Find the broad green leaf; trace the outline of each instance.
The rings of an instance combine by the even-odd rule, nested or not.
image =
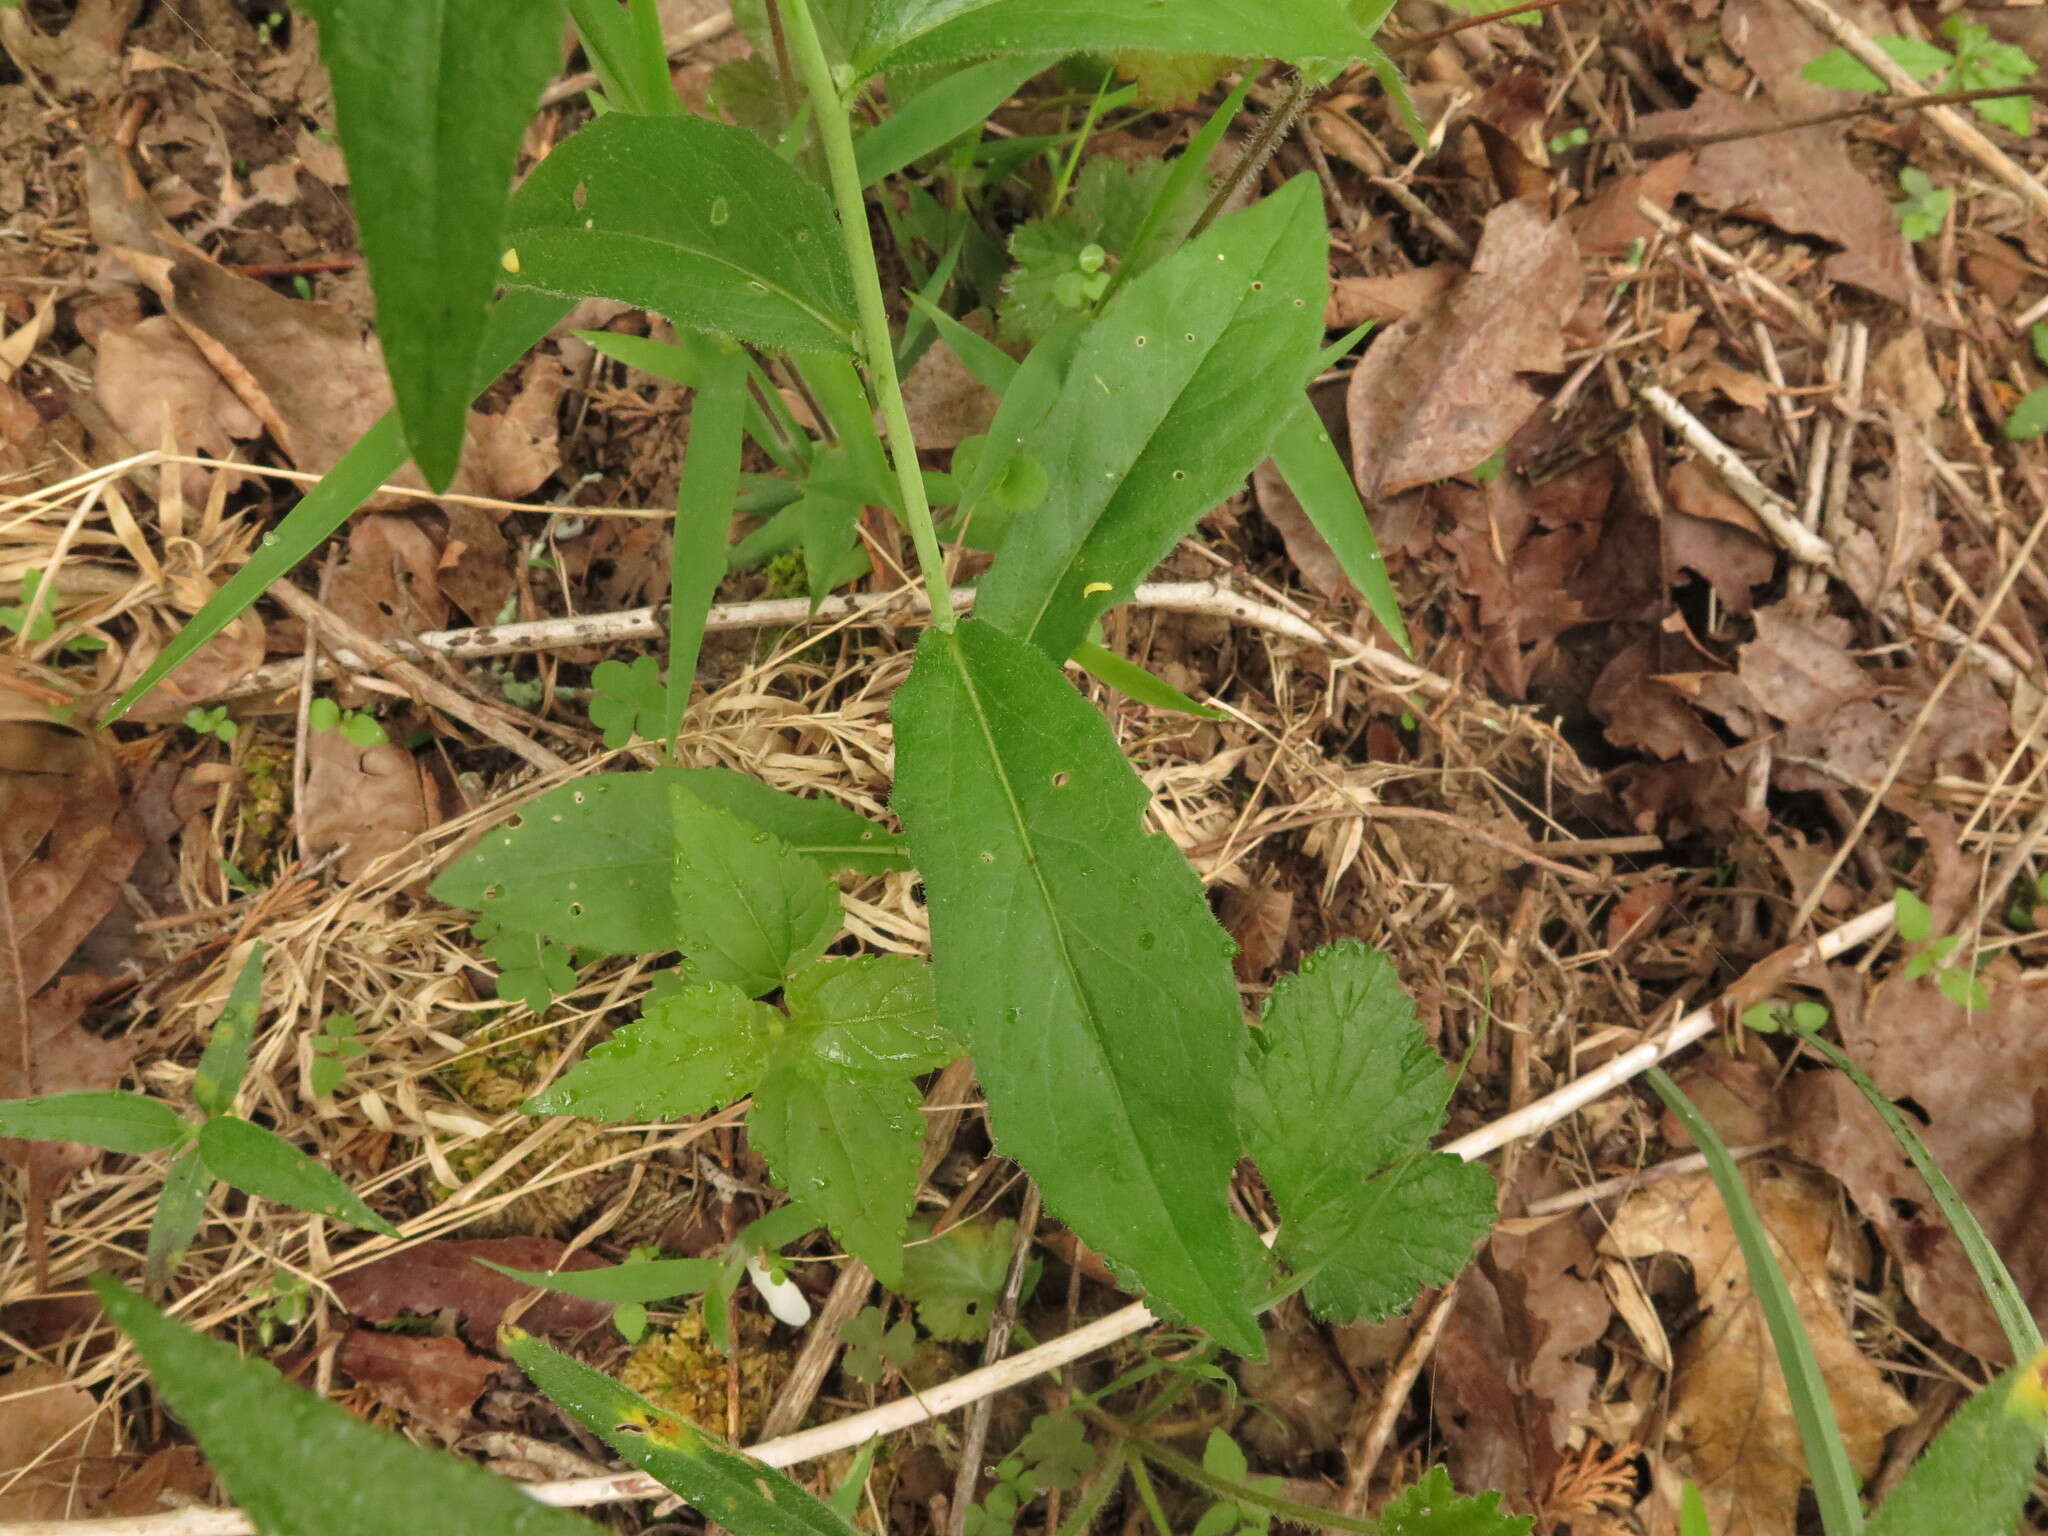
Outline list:
[[[1307,1274],[1306,1297],[1317,1314],[1339,1321],[1384,1317],[1409,1305],[1420,1288],[1452,1279],[1491,1226],[1495,1204],[1491,1177],[1484,1168],[1424,1150],[1441,1124],[1450,1089],[1444,1065],[1430,1046],[1390,961],[1377,950],[1344,940],[1307,958],[1299,971],[1277,982],[1250,1050],[1239,1099],[1248,1148],[1277,1204],[1282,1222],[1276,1249],[1292,1269]]]
[[[1854,91],[1881,92],[1886,89],[1883,79],[1844,48],[1831,48],[1811,59],[1801,71],[1801,79],[1832,89]]]
[[[549,1397],[613,1450],[669,1488],[708,1520],[749,1536],[855,1536],[854,1528],[786,1474],[743,1455],[716,1436],[647,1401],[624,1386],[554,1350],[519,1329],[506,1328],[500,1334],[501,1345]]]
[[[506,1276],[541,1289],[616,1304],[645,1304],[699,1292],[716,1282],[724,1267],[715,1259],[644,1260],[588,1269],[547,1272],[524,1270],[480,1258],[475,1261]]]
[[[1091,676],[1131,698],[1147,705],[1213,720],[1229,718],[1224,712],[1199,703],[1136,662],[1093,642],[1085,641],[1074,650],[1072,660]]]
[[[1036,648],[976,618],[949,632],[929,630],[894,705],[899,763],[895,795],[928,896],[940,1013],[973,1054],[1000,1147],[1038,1180],[1049,1208],[1082,1238],[1133,1273],[1149,1294],[1243,1355],[1262,1348],[1247,1294],[1262,1260],[1247,1229],[1231,1217],[1224,1195],[1237,1154],[1231,1083],[1243,1036],[1228,940],[1209,911],[1197,876],[1168,841],[1141,828],[1146,795],[1107,725]]]
[[[979,452],[959,491],[958,518],[965,539],[977,548],[990,549],[998,546],[1016,510],[1015,499],[1004,493],[1012,465],[1021,458],[1036,465],[1039,476],[1046,474],[1044,465],[1024,451],[1028,442],[1037,434],[1061,394],[1088,326],[1078,318],[1063,323],[1031,348],[1002,392],[1001,401]]]
[[[593,725],[598,726],[607,749],[625,748],[636,737],[659,740],[666,736],[667,691],[660,676],[660,664],[653,656],[643,655],[629,663],[610,658],[598,664],[591,673],[592,696],[587,710]]]
[[[189,1137],[192,1128],[167,1104],[139,1093],[108,1090],[72,1092],[40,1097],[0,1099],[0,1137],[34,1140],[78,1142],[121,1153],[145,1153],[176,1145]]]
[[[852,284],[827,195],[744,129],[693,116],[644,117],[615,113],[599,119],[557,147],[529,176],[513,200],[506,226],[507,268],[497,276],[515,285],[568,298],[605,297],[657,311],[677,325],[723,333],[776,348],[847,350],[855,322]]]
[[[1083,336],[1056,401],[1020,446],[1049,469],[1052,490],[1039,514],[1014,521],[976,601],[980,617],[1038,645],[1057,661],[1069,655],[1102,609],[1124,600],[1201,514],[1230,494],[1269,451],[1299,404],[1303,363],[1320,338],[1327,287],[1327,237],[1319,188],[1304,176],[1252,208],[1231,216],[1127,286]]]
[[[856,159],[862,186],[871,186],[980,126],[1027,81],[1058,59],[1057,53],[995,59],[969,66],[916,93],[856,141]]]
[[[841,929],[842,911],[836,886],[820,869],[793,846],[674,784],[670,786],[669,809],[674,838],[671,895],[676,921],[674,942],[684,955],[694,977],[735,984],[754,997],[778,988],[795,969],[820,955]]]
[[[1204,0],[1200,3],[1161,4],[1151,0],[928,0],[876,5],[856,57],[874,68],[889,69],[997,54],[1135,50],[1349,64],[1371,45],[1371,29],[1355,20],[1347,0]]]
[[[677,947],[677,923],[669,883],[676,844],[667,809],[670,786],[683,785],[694,795],[785,841],[822,869],[876,873],[908,867],[901,839],[828,798],[797,798],[730,769],[672,769],[593,775],[539,795],[511,820],[489,832],[437,879],[431,891],[440,901],[477,910],[514,933],[543,935],[559,943],[605,954],[657,954]]]
[[[1858,1536],[1864,1525],[1857,1478],[1841,1435],[1827,1384],[1789,1286],[1743,1176],[1720,1136],[1664,1071],[1652,1067],[1645,1079],[1702,1152],[1740,1246],[1748,1277],[1765,1320],[1792,1409],[1825,1536]]]
[[[1966,1401],[1913,1465],[1868,1523],[1869,1536],[1978,1536],[2017,1529],[2043,1445],[2041,1424],[2011,1412],[2006,1401],[2017,1373],[2008,1371]]]
[[[362,1536],[366,1532],[432,1531],[437,1536],[596,1536],[601,1528],[533,1499],[516,1484],[465,1460],[424,1449],[395,1434],[371,1427],[315,1394],[288,1384],[269,1363],[242,1358],[232,1347],[183,1328],[106,1275],[90,1282],[107,1312],[135,1345],[165,1403],[199,1442],[212,1468],[258,1530],[305,1536]]]
[[[567,0],[586,55],[605,92],[617,109],[645,115],[675,115],[685,110],[672,83],[656,0],[632,0],[624,8],[615,0]]]
[[[807,967],[791,978],[783,994],[793,1030],[801,1036],[806,1050],[820,1062],[836,1070],[856,1075],[900,1077],[919,1074],[942,1066],[959,1054],[959,1047],[939,1024],[930,967],[906,956],[865,956],[847,959],[829,959]]]
[[[693,685],[706,618],[726,569],[726,550],[740,473],[743,439],[749,404],[746,358],[736,344],[722,338],[693,394],[685,459],[677,490],[677,511],[670,560],[669,668],[664,736],[673,744],[686,712]]]
[[[1274,462],[1308,518],[1336,556],[1343,571],[1364,598],[1370,609],[1406,654],[1412,655],[1412,646],[1390,578],[1352,474],[1337,452],[1314,407],[1305,404],[1283,427],[1273,446]]]
[[[1948,50],[1921,39],[1896,34],[1874,37],[1875,45],[1915,80],[1925,79],[1947,68],[1956,59]]]
[[[911,305],[929,321],[978,383],[1000,396],[1010,387],[1021,365],[992,342],[969,328],[921,295],[910,295]]]
[[[908,1076],[884,1077],[833,1072],[818,1062],[784,1055],[773,1062],[756,1088],[748,1123],[748,1138],[792,1196],[822,1219],[840,1244],[870,1267],[885,1286],[895,1288],[901,1280],[906,1225],[915,1197],[924,1131],[921,1094]]]
[[[230,1113],[247,1068],[250,1046],[258,1019],[265,947],[260,942],[254,945],[231,989],[230,995],[212,1030],[194,1076],[193,1091],[197,1106],[209,1116]]]
[[[1893,901],[1895,925],[1901,938],[1912,944],[1925,943],[1932,935],[1932,916],[1928,905],[1915,892],[1902,887],[1895,890]]]
[[[392,1237],[401,1235],[395,1227],[373,1211],[340,1176],[273,1132],[237,1117],[222,1115],[209,1120],[199,1131],[198,1146],[201,1158],[211,1174],[245,1193]]]
[[[986,1337],[1014,1255],[1016,1223],[1011,1219],[956,1222],[936,1237],[931,1236],[932,1221],[921,1219],[911,1225],[912,1242],[905,1252],[901,1293],[916,1304],[919,1320],[933,1337],[947,1342],[977,1342]]]
[[[230,624],[268,589],[315,549],[403,465],[405,452],[396,414],[388,414],[371,427],[260,543],[243,565],[188,621],[101,719],[109,725]],[[569,306],[548,295],[514,294],[501,299],[493,308],[471,386],[472,399],[559,321]]]
[[[2021,441],[2037,438],[2048,432],[2048,386],[2034,388],[2022,397],[2003,425],[2003,434],[2008,440]]]
[[[745,1096],[765,1069],[770,1035],[781,1020],[778,1011],[723,983],[660,987],[644,1006],[642,1019],[621,1029],[590,1051],[584,1060],[524,1105],[527,1114],[571,1114],[608,1123],[667,1120],[700,1114]]]
[[[1382,1536],[1527,1536],[1534,1517],[1510,1515],[1500,1509],[1501,1494],[1491,1491],[1471,1497],[1458,1496],[1447,1471],[1439,1465],[1383,1505],[1379,1517]]]
[[[412,454],[433,487],[444,490],[456,474],[491,295],[499,278],[508,198],[521,140],[540,92],[560,64],[562,0],[309,0],[306,7],[320,25],[320,55],[331,79],[338,127],[375,301],[382,347]]]
[[[171,1163],[158,1198],[147,1241],[145,1277],[151,1287],[163,1287],[182,1263],[204,1218],[206,1200],[215,1180],[194,1145],[179,1153]]]

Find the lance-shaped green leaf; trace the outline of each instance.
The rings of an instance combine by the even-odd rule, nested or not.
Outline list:
[[[191,1128],[169,1105],[138,1093],[107,1090],[71,1092],[47,1096],[0,1100],[0,1137],[34,1140],[76,1142],[124,1153],[146,1153],[175,1145],[191,1135]]]
[[[258,1018],[263,967],[264,947],[260,942],[254,945],[231,989],[230,995],[212,1030],[194,1076],[193,1088],[195,1103],[209,1116],[230,1113],[247,1068],[250,1048]]]
[[[748,1133],[779,1182],[889,1285],[900,1279],[904,1236],[915,1193],[924,1122],[912,1078],[953,1058],[958,1048],[938,1024],[928,968],[905,956],[824,960],[796,972],[783,991],[786,1013],[723,983],[663,986],[650,998],[639,1021],[625,1027],[525,1106],[529,1113],[575,1114],[612,1123],[682,1118],[753,1094]]]
[[[615,109],[646,115],[676,115],[685,110],[673,84],[656,0],[631,0],[624,8],[615,0],[567,0],[586,55]]]
[[[1870,1536],[1969,1536],[2018,1529],[2042,1448],[2042,1425],[2038,1419],[2014,1413],[2007,1403],[2018,1372],[2008,1372],[1989,1383],[1961,1407],[1913,1465],[1865,1527]],[[2019,1368],[2040,1370],[2039,1362]]]
[[[215,1180],[200,1157],[196,1143],[173,1158],[153,1214],[147,1242],[145,1276],[149,1286],[159,1287],[166,1283],[182,1263],[204,1217],[206,1200]]]
[[[1015,58],[998,58],[957,71],[916,93],[856,141],[857,164],[862,186],[871,186],[981,125],[1028,80],[1058,60],[1058,54],[1033,54]]]
[[[726,549],[741,466],[744,429],[749,405],[746,357],[730,339],[720,338],[705,349],[709,355],[692,399],[686,455],[677,490],[677,516],[670,555],[669,674],[663,714],[663,736],[673,742],[683,720],[692,689],[706,618],[726,568]]]
[[[839,932],[843,915],[836,886],[819,868],[788,843],[693,795],[685,785],[670,785],[669,808],[674,838],[670,891],[677,923],[673,941],[684,955],[694,976],[733,984],[755,997],[780,987],[795,970],[818,956]]]
[[[605,297],[657,311],[679,326],[721,332],[768,346],[815,351],[847,351],[855,323],[852,284],[827,194],[744,129],[693,116],[643,117],[614,112],[598,120],[556,148],[521,185],[508,216],[504,281],[570,298]]]
[[[101,723],[112,723],[230,624],[271,586],[307,556],[403,465],[406,452],[396,413],[388,413],[373,425],[260,543],[240,569],[194,614],[109,710]],[[472,399],[561,319],[568,306],[550,295],[509,293],[492,308],[470,389]]]
[[[312,1392],[288,1384],[270,1363],[243,1358],[229,1345],[189,1331],[110,1278],[100,1274],[91,1281],[101,1303],[134,1344],[165,1403],[199,1442],[213,1469],[258,1530],[306,1536],[363,1536],[364,1532],[430,1531],[442,1536],[595,1536],[601,1528],[533,1499],[514,1483],[465,1460],[423,1449],[395,1434],[373,1428]]]
[[[396,1227],[372,1210],[338,1175],[273,1132],[236,1117],[224,1115],[210,1120],[199,1131],[198,1146],[202,1161],[214,1176],[246,1193],[392,1237],[400,1236]]]
[[[506,209],[521,138],[540,92],[560,63],[563,0],[307,0],[320,29],[321,57],[329,72],[386,362],[413,455],[433,486],[445,489],[457,470],[490,299],[499,277]]]
[[[872,7],[856,57],[875,70],[1000,54],[1037,53],[1054,47],[1068,52],[1138,50],[1348,64],[1371,47],[1371,28],[1354,19],[1348,0],[1204,0],[1200,3],[1163,3],[1159,0],[880,0]]]
[[[1413,651],[1395,592],[1351,471],[1343,462],[1313,406],[1304,404],[1288,421],[1274,441],[1273,461],[1311,522],[1371,610],[1406,653]]]
[[[543,1391],[600,1440],[682,1498],[708,1520],[749,1536],[855,1536],[854,1528],[786,1474],[747,1457],[716,1436],[651,1403],[619,1383],[562,1354],[520,1330],[501,1329],[500,1344]]]
[[[677,923],[670,882],[676,840],[668,812],[668,792],[676,785],[790,845],[822,870],[876,873],[908,867],[902,839],[828,798],[800,798],[728,769],[658,769],[653,771],[594,775],[546,792],[484,837],[436,881],[431,892],[442,901],[480,911],[509,931],[543,936],[557,943],[609,954],[654,954],[677,947]]]
[[[713,1259],[641,1260],[583,1270],[544,1272],[520,1269],[479,1258],[475,1262],[516,1280],[550,1291],[616,1304],[651,1303],[701,1291],[717,1281],[726,1266]]]
[[[1053,407],[1025,434],[1020,449],[1046,467],[1052,488],[1039,512],[1013,522],[976,602],[980,617],[1036,643],[1057,661],[1070,655],[1102,609],[1130,598],[1136,586],[1203,513],[1229,495],[1264,457],[1299,406],[1303,363],[1321,337],[1328,241],[1315,179],[1303,176],[1266,201],[1224,220],[1129,284],[1082,337]]]
[[[1240,1097],[1247,1144],[1282,1216],[1277,1249],[1291,1268],[1307,1274],[1306,1296],[1317,1314],[1342,1321],[1382,1317],[1407,1306],[1421,1287],[1442,1283],[1458,1273],[1492,1223],[1495,1191],[1485,1168],[1424,1150],[1442,1122],[1449,1082],[1388,959],[1365,945],[1346,940],[1307,958],[1298,972],[1277,982],[1249,1051]]]
[[[1248,1294],[1259,1259],[1250,1231],[1232,1218],[1224,1198],[1237,1151],[1231,1086],[1244,1035],[1226,937],[1208,910],[1198,878],[1169,841],[1140,827],[1147,796],[1107,725],[1038,649],[976,618],[950,632],[928,631],[894,706],[899,760],[895,799],[927,889],[940,1013],[972,1051],[1000,1146],[1038,1180],[1049,1208],[1087,1242],[1133,1273],[1149,1295],[1244,1355],[1261,1348]]]

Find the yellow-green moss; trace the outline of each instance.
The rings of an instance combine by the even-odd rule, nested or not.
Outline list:
[[[695,1303],[672,1327],[652,1330],[633,1351],[619,1375],[622,1383],[657,1404],[721,1435],[727,1435],[727,1358],[711,1344],[699,1303]],[[775,1325],[766,1316],[742,1309],[733,1310],[739,1334],[738,1359],[742,1439],[759,1428],[789,1372],[791,1362],[786,1352],[769,1347]]]

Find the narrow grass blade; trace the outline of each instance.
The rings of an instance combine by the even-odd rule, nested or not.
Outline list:
[[[1115,272],[1105,298],[1113,297],[1125,282],[1166,253],[1164,237],[1173,210],[1181,206],[1194,186],[1201,185],[1206,196],[1211,180],[1208,163],[1243,106],[1256,77],[1248,72],[1198,131],[1178,159],[1147,212],[1131,242],[1128,258]]]
[[[479,1258],[475,1262],[509,1277],[544,1290],[612,1303],[650,1303],[699,1292],[716,1282],[724,1266],[715,1259],[647,1260],[588,1269],[547,1272],[525,1270]]]
[[[737,345],[729,341],[720,344],[701,376],[692,400],[688,444],[677,492],[677,512],[671,556],[668,677],[664,729],[672,755],[692,689],[706,617],[726,568],[727,540],[740,473],[742,441],[749,407],[746,358]]]
[[[500,1344],[545,1393],[594,1435],[681,1497],[707,1518],[745,1536],[856,1536],[853,1527],[784,1473],[745,1456],[714,1435],[653,1404],[621,1384],[551,1348],[520,1330],[501,1330]]]
[[[1373,612],[1406,654],[1413,655],[1412,644],[1375,535],[1351,473],[1338,454],[1313,406],[1305,403],[1281,431],[1273,446],[1273,461],[1310,520]]]
[[[2038,1326],[2012,1275],[1973,1213],[1908,1121],[1860,1067],[1836,1045],[1807,1030],[1799,1030],[1800,1038],[1850,1080],[1889,1128],[1927,1184],[1933,1198],[1972,1263],[2017,1361],[2029,1360],[2041,1349],[2042,1341]]]
[[[656,0],[632,0],[623,10],[616,0],[569,0],[569,9],[591,65],[611,103],[619,109],[642,115],[678,115],[684,110],[672,83]]]
[[[918,295],[912,295],[910,301],[913,307],[932,323],[976,381],[1000,396],[1007,390],[1022,365],[990,341],[973,331],[931,302]]]
[[[212,1174],[245,1193],[393,1237],[400,1235],[396,1228],[372,1210],[341,1177],[272,1131],[230,1115],[209,1120],[199,1133],[199,1154]]]
[[[214,1025],[194,1076],[193,1091],[198,1107],[209,1116],[230,1112],[248,1066],[249,1053],[258,1017],[264,953],[263,943],[255,943],[232,987],[229,998]]]
[[[82,1143],[121,1153],[147,1153],[175,1145],[189,1136],[191,1128],[169,1105],[138,1093],[90,1090],[39,1097],[0,1100],[0,1138]]]
[[[1028,80],[1058,60],[1057,52],[998,58],[968,66],[912,96],[856,142],[856,163],[862,186],[871,186],[977,127]]]
[[[1222,711],[1199,703],[1138,663],[1093,642],[1084,642],[1074,650],[1072,660],[1095,679],[1141,703],[1210,720],[1222,720],[1229,717]]]
[[[1864,1528],[1857,1477],[1849,1462],[1824,1378],[1784,1274],[1776,1259],[1740,1170],[1718,1135],[1664,1071],[1651,1068],[1645,1078],[1672,1111],[1705,1158],[1735,1232],[1788,1389],[1824,1531],[1830,1536],[1855,1536]]]
[[[102,718],[102,724],[112,724],[175,669],[219,633],[335,531],[405,460],[404,443],[396,414],[388,414],[372,427],[259,544],[246,563],[206,602]],[[471,394],[479,393],[566,314],[569,305],[551,295],[525,293],[505,295],[492,311]]]
[[[211,1466],[257,1530],[305,1536],[362,1536],[369,1532],[415,1532],[443,1536],[597,1536],[601,1528],[535,1500],[514,1483],[465,1460],[417,1447],[400,1436],[371,1427],[313,1393],[287,1384],[271,1364],[242,1357],[233,1347],[184,1328],[106,1275],[90,1282],[105,1309],[136,1347],[166,1405],[198,1441]]]

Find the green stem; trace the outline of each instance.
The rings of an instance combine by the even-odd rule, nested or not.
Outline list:
[[[951,632],[958,621],[894,360],[893,345],[856,159],[849,119],[806,0],[787,0],[783,14],[789,41],[805,83],[822,144],[857,297],[864,362],[884,420],[889,452],[900,490],[902,506],[931,602],[933,623],[943,631]]]

